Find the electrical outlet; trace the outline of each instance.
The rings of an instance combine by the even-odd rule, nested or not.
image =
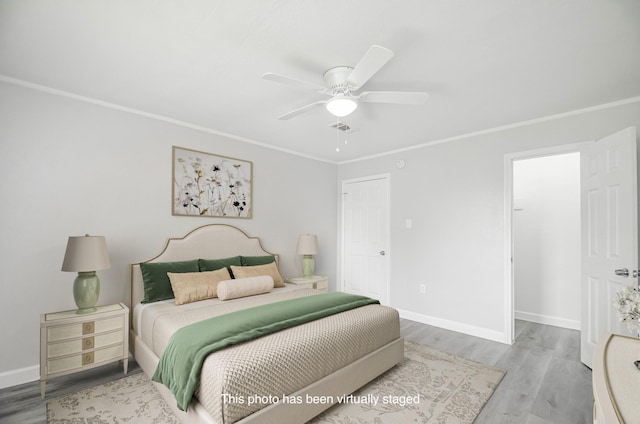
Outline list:
[[[426,285],[424,284],[420,284],[419,287],[419,291],[421,294],[425,294],[426,292]]]

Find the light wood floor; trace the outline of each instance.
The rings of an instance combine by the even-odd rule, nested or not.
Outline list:
[[[592,423],[591,371],[579,361],[580,336],[578,331],[520,321],[516,321],[516,342],[510,346],[437,328],[407,320],[401,320],[401,332],[405,339],[506,370],[507,374],[498,388],[475,422],[479,424],[521,423],[526,424],[581,424]],[[0,423],[6,424],[13,423],[25,424],[46,423],[46,400],[41,400],[39,382],[33,382],[0,390]],[[122,367],[116,363],[85,372],[50,380],[47,384],[47,399],[66,395],[122,377]],[[130,373],[141,372],[135,361],[130,361]]]
[[[534,424],[580,424],[593,423],[592,412],[592,397],[591,370],[580,362],[580,335],[579,331],[516,320],[515,343],[510,346],[401,319],[401,332],[405,339],[503,369],[508,373],[473,424],[507,424],[511,423]]]

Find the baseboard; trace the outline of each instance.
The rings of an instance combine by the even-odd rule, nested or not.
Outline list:
[[[557,317],[543,315],[520,311],[515,311],[515,319],[533,322],[541,324],[549,325],[564,328],[576,330],[581,330],[581,325],[580,321]]]
[[[401,318],[402,318],[438,327],[468,335],[477,337],[506,344],[512,344],[511,335],[501,332],[481,327],[474,326],[444,319],[430,316],[409,311],[398,309]]]
[[[0,389],[2,389],[39,380],[40,374],[39,365],[35,365],[28,367],[4,372],[0,373]]]

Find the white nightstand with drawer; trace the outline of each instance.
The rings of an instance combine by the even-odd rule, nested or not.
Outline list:
[[[297,277],[289,278],[285,281],[288,283],[295,284],[302,287],[306,287],[315,289],[324,292],[328,292],[328,277],[324,276],[314,275],[310,277]]]
[[[109,363],[122,360],[125,375],[128,370],[128,340],[129,310],[125,304],[98,306],[95,312],[82,314],[77,314],[75,310],[52,313],[42,314],[40,325],[40,375],[41,395],[44,399],[46,380],[50,378],[60,376],[84,370]]]

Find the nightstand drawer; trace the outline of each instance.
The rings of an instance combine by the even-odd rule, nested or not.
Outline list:
[[[82,338],[61,342],[53,343],[49,343],[47,349],[47,357],[52,358],[82,352],[83,350],[98,349],[107,346],[123,342],[124,335],[122,331],[115,331],[95,336],[86,336]]]
[[[124,318],[122,315],[106,319],[82,322],[66,325],[52,326],[47,329],[47,338],[48,342],[52,342],[81,337],[86,335],[106,332],[121,329],[124,324]]]
[[[326,291],[328,288],[328,279],[325,279],[321,280],[316,283],[314,288],[321,291]]]
[[[119,345],[97,350],[59,358],[47,360],[47,370],[49,374],[51,374],[81,368],[88,365],[122,358],[124,353],[124,344],[119,344]]]

